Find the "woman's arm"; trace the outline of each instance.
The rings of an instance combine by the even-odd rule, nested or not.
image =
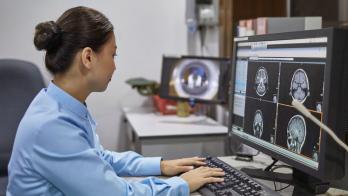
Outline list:
[[[114,169],[118,175],[123,176],[138,176],[159,175],[172,176],[192,170],[196,165],[196,167],[205,165],[204,158],[195,157],[178,159],[174,160],[167,160],[161,161],[161,157],[144,157],[134,152],[130,151],[119,153],[106,150],[99,144],[99,140],[96,134],[97,142],[99,146],[99,156],[110,164]]]
[[[38,173],[55,187],[66,195],[83,195],[87,196],[92,195],[167,195],[189,195],[189,188],[187,184],[183,179],[176,177],[165,180],[154,178],[147,178],[142,181],[130,183],[119,177],[117,172],[124,173],[131,173],[130,169],[134,169],[136,173],[140,173],[145,175],[149,172],[154,173],[160,172],[159,166],[160,158],[149,159],[145,159],[134,153],[111,153],[113,158],[106,156],[106,159],[101,159],[98,150],[91,147],[88,137],[84,131],[64,121],[47,123],[48,126],[43,126],[37,135],[32,154],[31,164],[34,170]],[[115,172],[115,168],[120,170]],[[108,153],[101,156],[109,155]]]
[[[144,157],[132,151],[122,152],[123,153],[114,152],[106,150],[99,150],[99,156],[104,160],[110,164],[116,173],[120,176],[136,176],[161,175],[161,169],[160,165],[161,161],[161,157]]]

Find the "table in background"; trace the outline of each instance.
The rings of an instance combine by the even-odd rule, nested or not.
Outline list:
[[[170,159],[177,158],[195,156],[201,156],[207,153],[213,156],[224,156],[225,141],[227,132],[227,127],[221,125],[212,119],[205,116],[199,116],[191,115],[188,117],[179,117],[175,115],[163,115],[154,112],[152,108],[127,108],[123,108],[124,116],[128,138],[131,143],[131,148],[137,152],[145,156],[161,156],[166,159]]]

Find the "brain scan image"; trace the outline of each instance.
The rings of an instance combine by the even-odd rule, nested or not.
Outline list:
[[[268,88],[268,75],[267,70],[263,67],[259,67],[256,73],[255,78],[255,88],[257,95],[261,96],[261,97],[265,95]]]
[[[218,64],[215,62],[210,60],[192,59],[186,59],[179,62],[174,69],[172,75],[171,83],[173,86],[177,95],[181,97],[193,98],[206,99],[210,99],[214,98],[217,94],[219,86],[219,76],[220,72]]]
[[[261,110],[258,110],[255,112],[253,124],[253,128],[254,136],[260,138],[261,138],[263,131],[263,118]]]
[[[288,149],[296,153],[300,153],[303,145],[305,143],[306,133],[306,128],[305,119],[300,115],[296,115],[292,117],[288,123],[287,130],[287,145]]]
[[[290,94],[294,100],[296,100],[302,103],[304,102],[309,95],[310,93],[309,89],[309,85],[308,78],[306,72],[302,69],[297,69],[294,73],[291,81],[290,92]]]

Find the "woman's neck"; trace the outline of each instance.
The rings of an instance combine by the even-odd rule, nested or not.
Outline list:
[[[64,74],[65,75],[55,75],[54,78],[52,82],[60,88],[84,104],[86,102],[85,101],[90,93],[87,88],[86,86],[81,79],[78,78],[80,77],[75,77]]]

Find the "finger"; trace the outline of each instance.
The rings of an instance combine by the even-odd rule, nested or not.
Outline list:
[[[225,172],[220,168],[216,168],[204,167],[204,169],[203,167],[201,171],[200,171],[202,175],[205,175],[203,176],[207,177],[211,176],[212,173],[217,172]]]
[[[209,167],[210,171],[218,172],[222,172],[225,171],[221,168],[210,168]]]
[[[190,159],[200,160],[204,161],[202,160],[206,160],[206,158],[204,157],[200,157],[196,156],[194,157],[190,157]]]
[[[208,167],[202,166],[199,167],[194,170],[196,170],[203,173],[203,172],[207,172],[208,171]]]
[[[178,160],[199,160],[203,161],[207,159],[203,157],[194,156],[196,157],[194,157],[182,158]]]
[[[204,166],[202,166],[198,168],[201,168],[202,172],[204,172],[208,173],[212,171],[224,171],[220,168],[213,168]]]
[[[208,172],[213,171],[218,171],[216,172],[223,171],[223,169],[221,168],[205,167],[204,166],[204,170]]]
[[[204,182],[205,184],[210,183],[220,182],[224,182],[224,178],[209,177],[208,178],[204,178]]]
[[[225,175],[225,172],[217,171],[212,171],[208,172],[202,173],[203,177],[221,177]]]
[[[223,171],[223,169],[221,168],[208,168],[211,169],[213,171]]]
[[[207,164],[205,162],[199,161],[193,161],[189,163],[182,163],[178,165],[185,166],[196,166],[197,167],[204,166]]]
[[[207,164],[203,161],[205,161],[205,158],[193,157],[194,158],[190,158],[180,159],[178,163],[180,165],[203,165]]]
[[[195,161],[194,165],[199,166],[203,166],[207,164],[205,161]]]

